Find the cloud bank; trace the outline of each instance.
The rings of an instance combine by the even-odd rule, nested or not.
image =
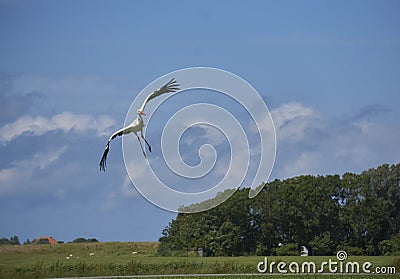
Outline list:
[[[275,178],[283,178],[306,174],[316,174],[343,173],[349,171],[356,172],[385,163],[396,163],[400,157],[400,152],[395,143],[400,137],[399,124],[379,119],[391,111],[382,105],[367,105],[341,116],[334,118],[330,118],[314,109],[298,102],[291,102],[275,108],[271,112],[275,123],[278,141],[278,153],[274,173]]]
[[[24,116],[11,123],[5,125],[0,128],[0,140],[3,142],[8,142],[16,138],[25,134],[28,135],[39,136],[49,132],[56,131],[68,132],[73,131],[79,134],[84,133],[93,133],[100,137],[108,135],[111,127],[115,125],[115,120],[108,116],[104,115],[95,118],[93,116],[81,114],[74,114],[70,112],[62,112],[64,113],[57,114],[51,117],[46,117],[40,116],[36,117],[28,116]]]

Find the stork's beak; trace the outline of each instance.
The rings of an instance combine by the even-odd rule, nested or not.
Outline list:
[[[142,115],[146,115],[143,111],[139,111],[139,114]]]

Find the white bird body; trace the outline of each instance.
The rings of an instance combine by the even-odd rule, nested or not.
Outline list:
[[[145,124],[142,118],[142,115],[147,115],[144,113],[144,109],[147,103],[148,102],[162,94],[173,92],[179,90],[179,85],[173,78],[169,82],[159,89],[147,96],[140,109],[138,109],[137,114],[138,115],[136,119],[132,121],[129,125],[113,133],[110,137],[108,141],[102,156],[100,163],[100,171],[105,171],[106,163],[107,156],[109,151],[109,145],[112,140],[118,136],[120,136],[131,133],[134,133],[137,137],[144,156],[146,158],[146,154],[143,148],[142,143],[138,135],[139,131],[142,139],[143,139],[149,150],[151,153],[151,147],[143,135],[143,128]]]
[[[139,131],[142,132],[142,130],[145,125],[141,116],[141,114],[139,114],[137,118],[134,120],[127,126],[113,133],[110,137],[108,142],[109,142],[116,137],[122,135],[126,134],[133,133],[137,134]]]

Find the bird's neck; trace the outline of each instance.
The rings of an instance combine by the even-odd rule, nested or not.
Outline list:
[[[143,120],[141,115],[139,113],[137,118],[139,122],[139,123],[143,123]]]

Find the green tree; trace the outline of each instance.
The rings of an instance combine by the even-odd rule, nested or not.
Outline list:
[[[13,245],[20,245],[19,237],[17,236],[12,236],[10,239],[10,244]]]
[[[338,249],[344,249],[350,254],[365,254],[376,255],[387,250],[388,242],[381,242],[390,239],[400,231],[400,164],[397,165],[383,165],[375,169],[371,169],[360,174],[346,173],[341,177],[337,175],[317,176],[305,175],[283,180],[277,180],[267,183],[259,195],[253,199],[248,198],[248,189],[239,189],[228,200],[211,210],[193,214],[180,214],[163,230],[159,248],[160,254],[191,251],[202,247],[208,256],[219,255],[246,255],[251,254],[268,255],[276,251],[279,243],[283,243],[286,247],[306,245],[315,254],[332,254]],[[188,207],[193,209],[211,202],[206,200],[203,204],[199,204]],[[225,192],[218,194],[217,199],[231,192]]]
[[[27,240],[22,244],[24,245],[28,245],[33,243],[34,242],[29,240],[29,239],[25,239]]]
[[[278,190],[281,184],[281,180],[276,180],[272,182],[265,185],[262,191],[254,200],[254,211],[253,218],[254,226],[257,232],[256,251],[257,255],[269,255],[272,253],[272,249],[279,243],[279,239],[278,234],[276,228],[279,221],[277,215],[276,217],[278,205],[280,199]]]
[[[212,255],[217,256],[235,256],[241,252],[240,241],[240,228],[236,226],[231,222],[227,221],[222,224],[217,231],[214,231],[209,239],[210,240],[209,251]]]
[[[0,241],[0,245],[9,245],[10,243],[9,239],[5,238],[1,238]]]
[[[335,252],[334,249],[336,248],[332,240],[330,232],[326,232],[320,235],[316,235],[313,240],[309,242],[312,252],[313,255],[323,256],[327,255],[331,255]]]

